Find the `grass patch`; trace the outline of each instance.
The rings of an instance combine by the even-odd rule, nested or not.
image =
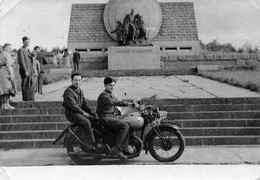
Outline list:
[[[118,77],[133,76],[131,77],[138,76],[162,76],[181,75],[192,75],[196,74],[196,69],[194,68],[180,68],[176,67],[178,68],[166,69],[162,69],[144,70],[90,70],[82,72],[81,73],[83,77],[91,78],[92,77],[102,77],[111,76]]]
[[[52,73],[48,72],[50,73],[45,73],[43,83],[45,85],[60,81],[67,79],[69,79],[71,75],[69,74],[71,73]]]
[[[219,71],[203,71],[198,74],[199,75],[203,77],[218,81],[224,83],[232,85],[239,87],[242,87],[251,90],[251,91],[260,92],[260,69],[258,68],[256,68],[252,70],[240,68],[232,68],[228,69],[223,69]]]

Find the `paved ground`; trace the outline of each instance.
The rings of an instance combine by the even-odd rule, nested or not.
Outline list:
[[[218,147],[211,146],[209,147],[186,147],[183,155],[179,159],[174,162],[170,163],[161,163],[156,160],[149,154],[146,155],[144,150],[139,157],[133,159],[129,159],[126,163],[119,160],[104,160],[99,163],[99,165],[159,165],[168,164],[183,165],[181,164],[190,165],[195,165],[199,164],[204,165],[224,165],[249,164],[260,165],[260,146],[243,147],[243,146],[228,147],[222,146],[224,147],[216,146]],[[2,166],[43,166],[60,165],[64,166],[69,165],[76,165],[69,158],[65,148],[56,148],[54,149],[22,149],[14,150],[0,151],[0,162]]]
[[[260,97],[259,93],[254,92],[215,81],[196,76],[191,75],[189,76],[157,76],[135,77],[119,77],[115,89],[115,93],[119,99],[141,99],[145,97],[151,97],[155,95],[160,99],[165,98],[203,98],[226,97]],[[62,101],[62,95],[65,89],[71,84],[71,80],[65,80],[63,81],[43,86],[44,95],[36,94],[36,101]],[[90,78],[85,80],[84,78],[81,86],[84,91],[86,98],[92,100],[96,100],[98,96],[104,89],[103,82],[103,78]],[[12,101],[21,101],[22,97],[20,91],[13,99],[12,97]]]
[[[187,147],[181,157],[173,163],[160,163],[153,159],[150,154],[146,155],[143,151],[139,157],[123,162],[119,160],[103,160],[100,164],[93,166],[76,166],[69,158],[65,149],[61,148],[53,149],[29,149],[5,151],[0,151],[2,170],[13,180],[55,180],[59,179],[63,180],[68,179],[74,180],[95,179],[107,179],[111,180],[118,179],[147,179],[151,180],[156,179],[197,179],[234,179],[257,180],[260,176],[260,159],[259,146],[246,147],[240,147]],[[1,167],[0,169],[0,180],[6,180],[1,177]]]

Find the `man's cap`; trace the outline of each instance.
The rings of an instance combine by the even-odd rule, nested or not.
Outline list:
[[[106,77],[104,80],[104,84],[107,85],[113,83],[111,82],[116,82],[116,79],[115,79],[111,77]]]

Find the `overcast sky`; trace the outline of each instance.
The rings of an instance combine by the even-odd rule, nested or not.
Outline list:
[[[0,0],[1,4],[0,37],[0,45],[9,42],[17,49],[21,47],[22,43],[21,39],[24,35],[31,37],[31,47],[37,45],[50,49],[57,46],[61,48],[66,47],[68,35],[71,6],[74,3],[105,3],[109,0]],[[260,0],[193,0],[195,8],[195,12],[199,37],[205,44],[216,38],[221,43],[230,43],[236,47],[240,47],[246,43],[250,43],[251,45],[260,47]],[[183,1],[185,0],[158,0],[158,2],[168,2]]]

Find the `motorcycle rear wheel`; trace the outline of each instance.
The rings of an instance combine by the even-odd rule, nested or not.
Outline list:
[[[91,165],[96,164],[101,161],[102,157],[101,158],[101,154],[95,153],[85,150],[81,143],[73,136],[70,136],[69,140],[68,138],[67,148],[67,152],[69,156],[76,164],[81,165]]]
[[[148,140],[148,149],[152,156],[152,157],[161,162],[171,162],[177,160],[182,154],[184,150],[185,146],[185,142],[183,136],[179,130],[174,129],[170,127],[161,127],[159,132],[159,136],[154,130],[151,134]]]

